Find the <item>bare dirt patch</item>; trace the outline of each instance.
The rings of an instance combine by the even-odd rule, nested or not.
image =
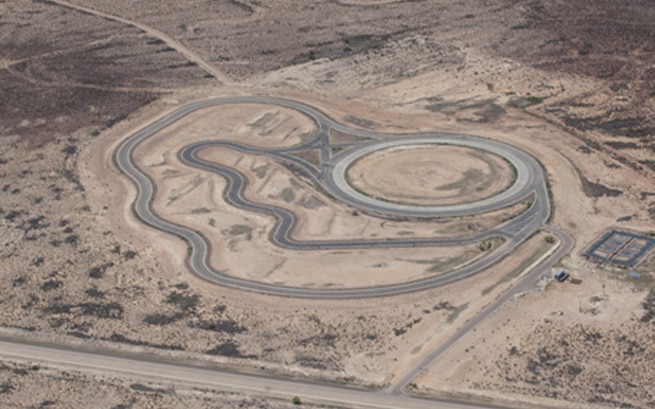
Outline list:
[[[516,216],[526,210],[531,202],[530,198],[513,206],[483,215],[452,218],[423,218],[419,219],[375,214],[370,214],[337,201],[326,193],[313,179],[296,172],[284,162],[262,155],[249,155],[222,148],[207,148],[198,154],[204,159],[233,167],[241,172],[248,180],[244,196],[255,202],[269,204],[287,209],[297,215],[298,222],[292,234],[297,240],[348,239],[369,239],[385,237],[411,237],[422,238],[456,236],[464,236],[487,230]],[[204,177],[211,177],[215,184],[222,186],[222,177],[203,172]],[[192,174],[198,174],[197,170],[192,170]]]
[[[498,194],[512,183],[513,175],[510,166],[501,158],[486,152],[462,147],[443,145],[426,145],[422,146],[403,147],[378,151],[359,159],[349,167],[347,174],[348,181],[356,189],[375,198],[399,203],[432,206],[474,202]]]

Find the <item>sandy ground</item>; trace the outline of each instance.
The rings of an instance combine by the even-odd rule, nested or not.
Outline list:
[[[256,232],[261,230],[266,231],[262,226],[270,226],[271,222],[252,214],[244,215],[237,211],[237,216],[226,216],[236,212],[220,201],[220,193],[223,183],[220,177],[215,179],[212,184],[208,183],[198,184],[196,191],[202,193],[184,198],[174,200],[178,213],[171,211],[164,203],[170,199],[169,192],[186,185],[175,179],[186,177],[187,182],[199,178],[196,174],[188,169],[183,170],[187,173],[184,177],[172,172],[165,172],[172,166],[175,156],[169,153],[168,149],[176,150],[180,146],[191,141],[186,137],[197,134],[193,128],[189,125],[181,127],[185,136],[184,141],[174,141],[169,137],[175,133],[166,131],[154,138],[149,145],[145,145],[143,151],[147,152],[142,159],[145,168],[150,171],[154,168],[158,169],[157,174],[161,175],[162,201],[158,201],[155,205],[158,210],[164,212],[174,220],[184,221],[190,225],[204,226],[205,232],[223,232],[223,237],[216,235],[215,243],[219,246],[225,246],[225,252],[216,251],[218,262],[223,262],[227,266],[242,266],[238,269],[239,273],[257,271],[251,267],[264,261],[267,256],[266,252],[274,251],[279,260],[289,260],[267,275],[253,274],[245,277],[253,279],[267,279],[282,277],[280,281],[287,283],[299,283],[303,285],[317,283],[321,285],[329,284],[336,285],[360,285],[387,279],[393,282],[407,279],[407,275],[394,276],[379,276],[366,275],[366,264],[356,270],[363,275],[355,277],[351,274],[338,275],[340,270],[333,266],[328,270],[331,275],[321,281],[317,281],[326,273],[321,273],[314,262],[310,271],[305,273],[310,275],[311,279],[297,273],[302,266],[303,258],[307,259],[305,266],[306,271],[312,257],[319,257],[323,259],[328,255],[322,252],[318,255],[304,254],[284,257],[282,250],[271,248],[264,234]],[[389,348],[395,354],[399,354],[397,358],[401,363],[396,364],[394,360],[385,359],[385,366],[401,367],[412,362],[418,357],[425,346],[443,339],[455,326],[457,322],[470,316],[485,304],[485,298],[479,296],[482,291],[485,296],[491,297],[499,291],[506,287],[521,271],[517,270],[528,258],[533,260],[546,250],[542,235],[532,240],[525,251],[517,251],[503,263],[496,266],[483,277],[476,277],[474,286],[467,282],[458,283],[443,289],[436,290],[430,294],[420,295],[420,299],[433,301],[447,294],[458,294],[457,299],[462,300],[455,304],[449,301],[443,301],[439,303],[432,303],[421,309],[422,314],[431,314],[428,326],[436,329],[427,335],[421,331],[417,332],[418,340],[408,340]],[[373,260],[389,258],[396,264],[404,264],[406,269],[413,266],[424,273],[444,261],[436,259],[441,249],[435,249],[423,257],[415,250],[395,250],[390,258],[387,252],[360,254],[354,254],[352,259],[348,259],[348,254],[335,254],[333,262],[337,263],[343,259],[347,260],[344,264],[346,272],[354,271],[352,266],[362,262],[369,263]],[[202,154],[207,157],[233,164],[239,162],[237,168],[250,175],[253,182],[252,190],[259,193],[252,195],[259,200],[271,200],[271,195],[257,185],[257,180],[268,180],[268,176],[258,178],[254,170],[264,165],[260,158],[256,158],[248,160],[237,154],[228,155],[224,149],[214,149]],[[379,373],[380,368],[381,361],[373,365],[370,359],[375,359],[376,354],[371,351],[353,355],[345,369],[347,373],[358,373],[363,370],[367,374]],[[429,328],[421,326],[428,317],[424,318],[420,316],[413,318],[405,325],[395,328],[393,332],[404,338],[408,333],[414,333],[414,328]],[[205,207],[211,210],[213,206],[220,205],[220,218],[215,217],[215,228],[207,229],[213,213],[195,212],[201,213],[200,222],[193,220],[192,210]],[[420,231],[420,225],[396,222],[389,222],[391,231]],[[320,237],[347,237],[343,230],[338,235],[331,230],[329,234],[320,230],[313,233]],[[302,225],[300,237],[311,237],[311,230]],[[375,382],[382,382],[390,377],[380,372]],[[206,115],[220,122],[220,109],[216,109],[215,115]],[[405,353],[405,346],[414,345],[410,348],[413,352],[401,360]],[[303,216],[303,206],[295,206],[296,211],[299,215]],[[331,203],[327,200],[323,199],[329,206],[337,208],[339,204]],[[220,289],[208,288],[204,290],[213,293]],[[369,301],[356,302],[360,305],[370,305]],[[284,304],[278,300],[274,304],[279,308]],[[539,248],[539,254],[534,253],[530,248]],[[225,234],[233,238],[225,243]],[[335,276],[343,280],[333,284]],[[306,302],[312,305],[321,305],[321,302]],[[283,174],[281,166],[277,165],[278,173]],[[365,217],[371,217],[366,215],[358,215],[355,220]],[[435,226],[430,222],[429,230],[434,230]],[[395,305],[390,301],[384,301],[385,305]],[[352,209],[345,212],[352,218]],[[213,202],[206,200],[207,196],[214,198]],[[525,204],[520,204],[518,210],[525,208]],[[97,154],[102,155],[107,152],[99,150]],[[108,172],[99,170],[98,176]],[[247,229],[248,223],[252,223],[252,229]],[[438,311],[437,316],[429,313],[433,311]],[[294,270],[294,263],[299,266],[298,270]],[[288,179],[290,175],[286,174],[282,179]],[[204,139],[205,135],[200,134],[199,139]],[[111,165],[110,161],[106,159],[104,163]],[[345,312],[350,307],[343,305]],[[297,303],[305,304],[299,301],[289,304],[293,305]],[[374,268],[380,269],[387,266],[379,266]],[[270,169],[264,174],[273,173]],[[452,251],[446,253],[453,257]],[[278,139],[287,139],[278,135]],[[171,187],[166,186],[172,180]],[[275,137],[275,132],[268,135]],[[319,195],[314,190],[312,195]],[[242,257],[245,252],[249,257]],[[206,174],[202,178],[210,178]],[[361,237],[361,233],[354,236]],[[277,199],[280,203],[285,201]],[[164,175],[169,173],[169,178]],[[211,185],[213,190],[208,190]],[[161,165],[166,162],[166,166]],[[401,310],[396,310],[402,314]]]
[[[385,258],[384,254],[354,254],[352,259],[346,259],[347,255],[334,255],[332,262],[339,266],[338,260],[348,260],[343,264],[346,268],[332,268],[329,277],[319,273],[309,278],[297,271],[305,272],[312,256],[307,256],[307,261],[302,261],[305,255],[289,257],[280,255],[280,250],[275,250],[275,258],[267,258],[266,251],[270,246],[265,239],[265,233],[272,221],[256,215],[237,215],[226,218],[227,214],[235,211],[220,203],[219,197],[224,182],[217,178],[202,174],[203,182],[184,200],[175,199],[175,209],[165,206],[165,200],[156,203],[157,209],[173,219],[204,228],[206,232],[222,232],[223,237],[216,234],[216,243],[223,243],[229,238],[220,257],[213,257],[220,266],[245,266],[234,270],[247,271],[247,278],[269,280],[273,282],[315,286],[336,285],[360,285],[381,279],[390,282],[418,277],[417,275],[384,276],[366,275],[366,263],[361,264],[362,260]],[[519,111],[512,111],[496,122],[480,128],[477,124],[458,121],[439,122],[439,131],[471,133],[486,137],[491,137],[519,146],[536,156],[546,167],[556,201],[554,222],[575,234],[578,240],[576,249],[572,255],[564,261],[564,266],[587,282],[589,274],[596,270],[595,265],[589,265],[578,255],[583,250],[623,213],[615,214],[602,209],[610,209],[618,199],[611,197],[588,198],[576,176],[576,167],[581,168],[590,164],[582,160],[585,154],[578,150],[572,137],[551,124],[545,123],[535,124],[534,117]],[[303,221],[294,234],[301,238],[322,237],[346,237],[354,230],[326,229],[322,223],[315,224],[325,217],[311,218],[312,212],[340,207],[323,198],[310,184],[300,183],[301,187],[289,181],[291,175],[279,164],[260,157],[251,157],[219,148],[205,150],[202,155],[206,158],[233,165],[249,176],[250,184],[246,195],[256,201],[272,201],[296,211]],[[448,317],[456,311],[464,310],[452,323],[459,322],[483,306],[485,297],[479,297],[480,293],[489,297],[501,289],[494,286],[509,271],[513,271],[526,260],[544,252],[543,248],[537,251],[519,251],[520,257],[510,257],[507,261],[515,266],[497,265],[497,273],[489,272],[490,276],[484,279],[476,278],[474,287],[470,289],[470,284],[444,289],[447,293],[458,293],[457,299],[463,301],[445,309],[450,312],[437,321],[430,320],[430,327],[439,328],[434,332],[422,332],[420,324],[410,326],[413,330],[416,326],[421,334],[417,339],[412,336],[399,343],[394,342],[384,361],[390,363],[389,357],[396,355],[393,366],[381,365],[376,353],[364,352],[367,348],[349,358],[342,370],[349,374],[358,374],[374,382],[384,382],[389,376],[372,376],[385,368],[397,370],[410,364],[425,350],[443,340],[457,324],[448,324]],[[410,130],[424,130],[436,125],[439,118],[419,113],[415,107],[394,118],[393,112],[385,111],[385,115],[376,115],[377,108],[368,107],[362,110],[350,109],[340,116],[338,108],[333,109],[335,118],[360,118],[371,122],[378,118],[391,118],[399,120],[396,126],[382,124],[376,129],[401,131]],[[433,380],[421,380],[419,387],[421,392],[454,394],[459,397],[473,395],[481,399],[493,398],[501,401],[510,399],[516,402],[526,401],[525,395],[490,393],[499,390],[497,386],[484,388],[480,382],[476,383],[469,389],[460,389],[461,379],[456,377],[447,378],[450,383],[436,376]],[[182,142],[165,142],[166,138],[162,138],[144,150],[150,155],[143,158],[145,166],[166,162],[173,168],[174,157],[173,152],[181,146]],[[170,192],[197,179],[198,175],[188,169],[178,168],[179,175],[169,171],[169,177],[162,177],[162,198],[170,198]],[[530,314],[516,316],[515,309],[503,309],[504,313],[514,321],[521,320],[522,327],[528,334],[534,319]],[[387,234],[411,231],[418,236],[421,231],[429,232],[431,228],[423,231],[420,225],[394,222],[395,230],[385,230]],[[632,297],[633,292],[622,291],[624,295],[633,298],[633,304],[621,304],[624,311],[640,311],[640,300],[644,296]],[[211,208],[218,206],[221,217],[214,217],[210,214],[193,215],[193,209]],[[187,123],[183,133],[199,139],[205,138],[202,127],[198,131]],[[272,269],[257,273],[253,265],[268,262]],[[316,197],[327,206],[298,206],[299,203],[315,202]],[[325,111],[339,106],[333,99],[329,102],[323,102]],[[355,278],[349,272],[353,265],[359,266],[357,270],[365,273]],[[344,220],[352,220],[352,210],[342,209]],[[585,202],[591,208],[599,209],[592,219],[589,215]],[[262,143],[261,138],[244,136],[239,136],[255,143]],[[283,192],[291,188],[295,197],[289,201]],[[580,163],[570,161],[562,152],[580,158]],[[400,327],[393,330],[401,337],[409,337]],[[556,338],[550,334],[541,341],[547,344]],[[258,256],[245,258],[238,256],[247,251]],[[278,135],[277,140],[294,141],[299,140]],[[498,342],[489,344],[494,351],[499,351]],[[546,392],[543,403],[553,404]],[[212,218],[217,228],[207,229]],[[413,352],[407,356],[400,352],[407,348]],[[435,259],[434,255],[430,257],[420,258],[421,262]],[[354,226],[350,223],[343,222],[336,226]],[[299,127],[310,131],[310,123]],[[255,263],[244,263],[244,259],[255,259]],[[552,303],[552,298],[546,295],[540,296]],[[640,212],[634,210],[633,215],[638,220]],[[588,398],[572,397],[575,402]],[[355,236],[365,236],[360,229]],[[419,264],[419,270],[426,271],[426,267]],[[534,309],[535,313],[543,311],[543,307]],[[360,214],[356,220],[370,216]],[[558,141],[556,150],[552,147],[554,141]],[[172,136],[174,132],[164,133],[166,137]],[[633,187],[634,194],[638,194],[639,189]],[[160,166],[159,171],[164,172],[166,167]],[[279,133],[286,136],[288,129]],[[213,118],[220,120],[220,115],[216,114]],[[605,213],[605,222],[599,223]],[[406,262],[402,271],[408,271]],[[402,123],[412,124],[402,128]],[[577,295],[588,299],[592,296]],[[617,299],[621,299],[620,293],[616,294]],[[520,311],[529,311],[521,306]],[[205,126],[205,132],[212,126]],[[264,177],[257,177],[258,171]],[[275,131],[266,136],[276,135]],[[631,228],[638,227],[630,223]],[[254,118],[261,118],[261,113]],[[312,103],[316,100],[306,99]],[[470,339],[465,342],[476,342]],[[531,295],[522,299],[530,299]],[[399,119],[405,118],[405,123]],[[235,257],[229,257],[231,252]],[[339,276],[339,271],[345,272]]]
[[[497,194],[510,186],[513,181],[511,167],[500,158],[486,152],[454,146],[420,146],[403,147],[374,152],[353,163],[348,170],[347,177],[350,184],[368,196],[399,203],[428,206],[433,205],[444,205],[474,202]]]
[[[591,408],[603,404],[643,406],[645,402],[652,402],[655,390],[650,382],[650,361],[655,349],[647,328],[653,326],[642,321],[641,303],[648,290],[607,274],[586,275],[581,285],[553,282],[543,291],[525,295],[507,304],[465,340],[450,350],[415,382],[416,390],[460,399],[470,397],[481,401],[488,397],[512,403],[524,401],[527,394],[534,396],[531,402],[554,407]],[[623,360],[623,366],[613,370],[611,362],[616,359]],[[625,383],[614,379],[619,372]],[[556,342],[545,343],[546,338]]]
[[[280,409],[296,407],[291,400],[285,401],[246,394],[227,392],[206,387],[201,388],[178,384],[159,383],[134,377],[126,378],[117,375],[107,376],[99,372],[93,373],[64,370],[52,366],[32,365],[3,360],[0,364],[0,382],[4,394],[9,396],[1,401],[6,407],[19,408],[47,407],[64,408],[77,408],[88,407],[89,402],[94,402],[93,407],[98,409],[183,407],[193,409],[203,409],[216,408],[219,401],[221,408],[232,409],[248,407]],[[315,408],[324,406],[301,401],[304,407]]]

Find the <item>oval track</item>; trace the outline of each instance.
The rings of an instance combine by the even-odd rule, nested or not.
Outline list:
[[[387,141],[372,143],[337,156],[333,160],[334,164],[331,172],[325,175],[325,183],[330,193],[337,196],[355,206],[373,209],[384,213],[420,217],[454,217],[479,214],[501,209],[526,197],[532,192],[535,179],[541,174],[539,165],[536,160],[525,153],[509,145],[486,139],[463,135],[429,134],[405,135]],[[378,150],[410,145],[423,145],[426,144],[441,144],[461,146],[488,151],[506,159],[513,167],[516,174],[516,180],[508,189],[486,199],[464,204],[432,206],[422,206],[393,203],[369,197],[355,190],[347,181],[346,174],[349,167],[360,158]]]
[[[178,236],[187,241],[192,249],[187,263],[194,273],[206,280],[224,286],[282,296],[322,298],[354,298],[387,296],[427,289],[468,277],[489,267],[504,257],[517,245],[542,226],[550,214],[549,200],[541,169],[536,160],[517,148],[497,142],[465,135],[423,134],[389,135],[348,128],[334,121],[315,108],[295,101],[266,97],[233,97],[215,99],[193,103],[172,112],[132,135],[120,144],[115,153],[114,159],[117,166],[132,179],[137,188],[137,197],[133,205],[134,214],[149,226]],[[211,246],[206,238],[194,230],[162,219],[151,209],[150,204],[154,198],[155,186],[151,179],[132,163],[132,152],[138,144],[176,121],[193,112],[212,106],[239,103],[270,104],[298,110],[315,121],[318,129],[313,140],[295,147],[275,150],[268,150],[225,141],[207,141],[194,144],[180,151],[180,159],[191,166],[219,173],[227,178],[229,183],[225,196],[231,204],[249,210],[273,215],[277,220],[276,227],[271,233],[271,239],[280,246],[302,250],[415,246],[459,245],[498,236],[508,239],[497,250],[465,267],[445,274],[421,280],[385,286],[339,289],[316,289],[281,286],[241,279],[220,274],[209,266]],[[319,172],[308,172],[338,199],[359,207],[377,212],[426,217],[474,214],[508,206],[531,195],[533,199],[531,207],[519,216],[491,231],[465,238],[409,240],[382,240],[299,242],[290,238],[289,234],[295,222],[295,215],[284,209],[258,204],[245,199],[242,194],[245,183],[243,175],[233,169],[200,159],[195,155],[198,150],[211,145],[228,145],[232,148],[261,153],[270,153],[291,160],[284,152],[314,146],[320,147],[322,167]],[[480,207],[479,202],[428,210],[417,206],[401,206],[375,200],[348,190],[341,177],[348,163],[369,150],[395,144],[440,140],[445,143],[460,144],[489,150],[510,160],[517,172],[517,180],[509,190],[489,199]],[[379,141],[362,147],[353,147],[330,159],[328,134],[330,129]]]

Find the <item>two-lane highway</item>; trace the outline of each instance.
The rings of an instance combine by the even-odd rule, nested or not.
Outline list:
[[[130,379],[136,382],[150,381],[163,386],[185,387],[201,389],[212,389],[222,392],[231,392],[254,396],[264,396],[291,402],[294,396],[299,396],[302,401],[318,405],[327,405],[347,408],[378,409],[501,409],[496,406],[492,406],[423,399],[400,395],[390,395],[386,392],[351,388],[341,386],[243,374],[176,362],[164,362],[154,357],[145,357],[132,354],[97,350],[91,353],[53,346],[34,345],[0,340],[0,358],[32,364],[43,364],[67,370],[97,373],[108,376]]]

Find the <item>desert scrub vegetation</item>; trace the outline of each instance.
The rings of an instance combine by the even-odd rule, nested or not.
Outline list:
[[[645,402],[655,402],[655,392],[651,387],[655,379],[655,373],[650,364],[655,357],[655,340],[652,336],[652,323],[642,318],[622,324],[620,328],[605,330],[582,324],[569,324],[548,319],[518,340],[509,340],[506,350],[500,354],[491,367],[485,369],[491,380],[476,386],[483,389],[498,389],[507,392],[561,399],[573,402],[584,402],[627,407],[642,408]],[[644,302],[644,307],[647,311],[645,317],[651,311],[655,297],[651,292]],[[504,382],[491,381],[496,376]]]
[[[645,323],[651,322],[655,316],[655,288],[652,288],[649,293],[644,300],[642,304],[642,307],[645,311],[640,320]]]

